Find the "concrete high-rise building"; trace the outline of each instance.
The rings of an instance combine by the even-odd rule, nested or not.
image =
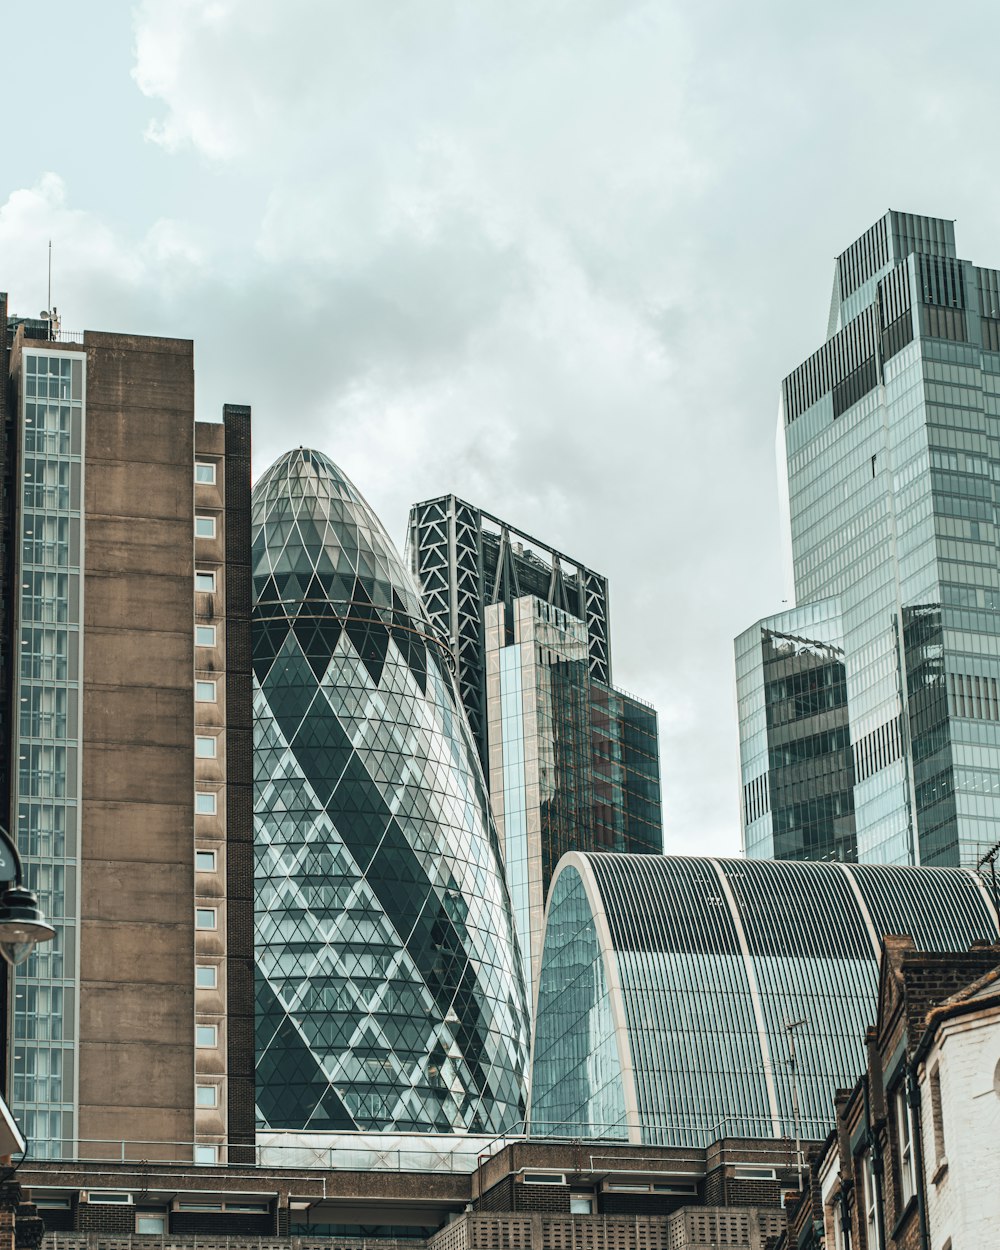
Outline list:
[[[544,908],[549,882],[561,855],[570,850],[661,852],[662,838],[657,720],[652,706],[612,685],[607,581],[601,574],[451,494],[415,505],[410,513],[408,543],[410,562],[432,622],[451,643],[461,692],[488,779],[491,802],[501,837],[525,976],[531,998],[537,979]]]
[[[6,1072],[11,1101],[36,1157],[99,1157],[108,1139],[123,1141],[129,1157],[163,1157],[206,1163],[240,1160],[253,1145],[252,982],[252,819],[249,549],[249,409],[227,406],[222,425],[195,421],[193,351],[191,341],[89,332],[50,338],[50,324],[7,319],[6,296],[0,295],[2,509],[0,523],[3,594],[0,603],[0,809],[22,851],[27,879],[56,928],[55,941],[37,948],[14,977]]]
[[[499,847],[476,750],[457,691],[448,646],[429,621],[416,587],[380,523],[354,486],[327,457],[300,448],[281,457],[255,485],[253,517],[257,1023],[258,1108],[265,1147],[276,1132],[333,1134],[360,1129],[390,1132],[495,1134],[520,1124],[523,1114],[528,1014]]]
[[[782,382],[779,418],[797,608],[760,623],[737,640],[745,850],[751,855],[850,859],[854,840],[859,861],[935,865],[973,864],[996,841],[1000,810],[1000,543],[996,512],[1000,457],[1000,273],[958,258],[952,221],[889,212],[837,258],[826,343]]]

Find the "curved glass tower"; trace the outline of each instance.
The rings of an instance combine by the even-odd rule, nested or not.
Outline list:
[[[253,517],[257,1120],[266,1129],[337,1131],[497,1132],[522,1121],[527,1028],[525,998],[496,832],[489,814],[478,756],[457,695],[446,644],[432,630],[414,584],[377,518],[349,480],[322,454],[300,448],[281,457],[255,487]]]

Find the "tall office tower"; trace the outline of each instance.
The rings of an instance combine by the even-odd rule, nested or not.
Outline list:
[[[743,780],[742,828],[745,853],[754,858],[856,862],[857,854],[854,814],[854,772],[847,704],[846,666],[840,630],[839,606],[836,600],[822,600],[760,621],[735,640]]]
[[[842,647],[853,771],[854,822],[859,861],[937,865],[971,864],[995,841],[1000,809],[1000,580],[995,480],[1000,474],[1000,273],[957,258],[953,222],[890,211],[837,259],[826,342],[782,383],[779,428],[786,464],[796,602],[801,610],[827,599],[825,632],[802,634]],[[767,665],[745,662],[738,678],[743,752],[744,832],[748,853],[783,853],[778,838],[754,826],[776,800],[774,758],[765,770],[759,724]],[[803,766],[796,800],[802,808],[801,824],[785,845],[813,845],[820,857],[837,851],[831,821],[825,840],[810,841],[809,813],[821,806],[833,771],[841,793],[846,771],[829,759],[841,750],[831,728],[804,715],[793,752],[819,760],[816,773]]]
[[[299,449],[281,457],[255,486],[253,515],[257,1024],[258,1107],[262,1129],[321,1132],[361,1129],[443,1133],[496,1133],[520,1123],[523,1115],[528,1016],[499,849],[475,746],[457,693],[448,645],[436,632],[391,541],[363,498],[334,464],[316,451]]]
[[[657,722],[653,707],[611,685],[607,580],[602,575],[481,510],[451,495],[415,505],[410,512],[408,546],[411,565],[433,623],[450,641],[455,654],[461,695],[477,738],[501,839],[526,980],[532,998],[537,975],[546,892],[557,861],[568,850],[604,850],[659,853],[662,849]]]
[[[27,879],[56,928],[55,941],[38,947],[14,976],[13,1042],[6,1063],[11,1100],[36,1157],[87,1157],[120,1139],[130,1158],[157,1156],[209,1162],[240,1157],[234,1147],[253,1143],[251,930],[252,910],[249,642],[249,411],[227,407],[222,426],[194,422],[193,345],[188,341],[97,333],[49,339],[49,325],[8,320],[3,296],[3,501],[1,521],[4,588],[0,657],[4,809],[23,855]],[[244,844],[229,854],[231,835]]]

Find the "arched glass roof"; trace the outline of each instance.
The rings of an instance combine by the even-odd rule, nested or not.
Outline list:
[[[625,1138],[650,1144],[704,1145],[723,1136],[794,1136],[793,1084],[797,1086],[801,1135],[822,1138],[831,1126],[834,1090],[852,1086],[864,1066],[863,1037],[874,1019],[881,934],[910,934],[922,950],[966,950],[975,940],[998,940],[997,915],[978,877],[968,870],[660,856],[573,853],[564,857],[553,880],[547,913],[532,1062],[531,1125],[533,1134]],[[797,1055],[794,1080],[790,1063],[792,1034]]]

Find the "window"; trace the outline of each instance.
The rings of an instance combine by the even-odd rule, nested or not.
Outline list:
[[[195,630],[195,642],[196,646],[213,647],[216,645],[216,627],[208,625],[196,625]]]
[[[930,1092],[933,1128],[936,1172],[946,1161],[946,1155],[942,1103],[940,1075],[939,1065],[935,1065],[930,1074]]]
[[[908,1203],[915,1193],[915,1180],[910,1109],[906,1098],[905,1079],[895,1092],[894,1101],[897,1157],[900,1181],[900,1211]]]
[[[257,1203],[233,1202],[191,1202],[182,1200],[177,1202],[176,1207],[178,1211],[209,1213],[235,1212],[259,1214],[268,1214],[271,1209],[269,1204],[265,1202]]]
[[[199,758],[212,759],[216,758],[216,738],[213,736],[196,736],[195,743],[195,755]]]
[[[33,1201],[35,1206],[40,1210],[71,1210],[72,1206],[71,1199],[67,1196],[53,1196],[40,1194],[37,1190],[33,1192]]]
[[[775,1168],[751,1166],[736,1166],[734,1170],[734,1175],[735,1179],[751,1180],[776,1180],[776,1172]]]
[[[196,928],[199,930],[217,930],[217,909],[213,908],[196,908]]]
[[[166,1218],[164,1213],[159,1213],[139,1211],[136,1217],[136,1234],[155,1235],[163,1236],[166,1231]]]
[[[218,1104],[218,1086],[211,1084],[198,1084],[196,1087],[196,1106],[206,1108],[215,1108]]]
[[[195,472],[195,482],[199,484],[209,484],[214,485],[216,482],[216,466],[214,462],[196,461],[194,466]]]
[[[216,588],[216,576],[214,572],[202,570],[196,570],[195,575],[195,590],[201,592],[215,592]]]
[[[863,1208],[866,1232],[865,1242],[869,1250],[882,1250],[879,1238],[879,1226],[876,1194],[871,1152],[869,1148],[861,1157],[861,1168]]]
[[[89,1190],[88,1201],[92,1204],[127,1205],[132,1205],[132,1193],[116,1191]]]
[[[215,815],[217,811],[217,795],[213,792],[198,791],[195,796],[195,810],[196,814],[207,815]]]
[[[199,850],[196,853],[196,871],[203,872],[214,872],[216,869],[216,852],[211,850],[207,851]]]
[[[217,682],[210,680],[197,680],[195,686],[195,695],[196,701],[205,702],[215,702],[217,697]]]
[[[218,1028],[214,1025],[196,1025],[196,1046],[199,1048],[213,1048],[217,1046],[218,1042]]]
[[[196,974],[195,983],[197,988],[209,989],[213,989],[217,988],[217,967],[213,965],[200,964],[196,966]]]
[[[199,1165],[214,1164],[218,1162],[218,1147],[213,1145],[196,1145],[194,1148],[194,1162]]]
[[[829,1216],[829,1221],[834,1231],[834,1250],[851,1250],[851,1241],[850,1218],[844,1203],[844,1196],[842,1192],[836,1195],[828,1208]]]
[[[195,517],[195,536],[201,538],[214,539],[216,536],[216,522],[215,517],[198,513]]]
[[[567,1184],[565,1174],[560,1173],[525,1173],[523,1176],[523,1184],[563,1185]]]
[[[592,1198],[586,1194],[571,1194],[570,1199],[570,1214],[591,1214],[593,1210]]]

